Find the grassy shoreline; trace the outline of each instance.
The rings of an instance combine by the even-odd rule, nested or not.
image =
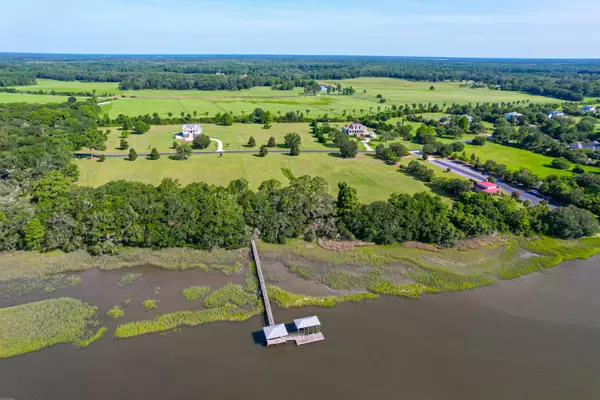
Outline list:
[[[358,247],[350,251],[336,252],[299,240],[281,246],[259,242],[259,251],[264,261],[280,261],[290,273],[318,285],[324,285],[338,293],[328,296],[311,296],[283,289],[277,282],[267,286],[272,301],[282,308],[310,306],[333,307],[342,302],[358,302],[388,295],[415,299],[425,294],[467,290],[549,268],[568,260],[589,258],[600,253],[600,237],[568,241],[549,238],[533,238],[499,237],[471,245],[462,244],[454,248],[426,250],[399,245]],[[143,249],[130,249],[120,256],[94,258],[84,254],[59,254],[43,255],[24,252],[1,256],[10,262],[0,263],[0,282],[33,277],[40,279],[58,273],[96,268],[109,270],[150,264],[169,270],[200,269],[204,271],[215,270],[227,275],[248,264],[244,286],[228,284],[211,292],[208,286],[181,288],[183,295],[189,300],[202,301],[203,309],[162,314],[152,319],[125,322],[117,326],[112,336],[121,339],[222,321],[243,321],[262,313],[254,264],[249,262],[248,250],[207,252],[184,249],[171,249],[154,251]],[[86,347],[107,332],[95,319],[97,308],[72,298],[57,298],[0,309],[0,358],[16,356],[60,343],[70,343],[79,347]],[[123,317],[123,309],[116,306],[108,314],[109,319]]]

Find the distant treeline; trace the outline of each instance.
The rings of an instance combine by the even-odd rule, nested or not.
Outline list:
[[[245,56],[69,56],[47,55],[0,55],[0,87],[21,84],[32,84],[35,77],[66,81],[119,82],[120,89],[227,90],[236,90],[259,86],[269,86],[281,89],[304,87],[313,80],[332,80],[365,77],[385,77],[434,82],[443,81],[472,81],[474,87],[488,86],[495,89],[517,91],[572,101],[581,101],[585,96],[600,97],[600,60],[534,60],[444,59],[375,57]]]
[[[306,176],[293,179],[287,187],[275,180],[264,181],[257,191],[252,190],[244,179],[235,180],[225,188],[198,182],[184,187],[167,178],[157,186],[127,181],[114,181],[98,188],[75,185],[79,175],[77,166],[72,161],[71,151],[82,146],[103,147],[107,135],[98,131],[98,107],[92,102],[74,102],[54,105],[0,104],[0,250],[65,250],[86,249],[93,254],[113,254],[125,246],[154,248],[191,247],[205,249],[245,247],[252,233],[257,232],[264,241],[285,243],[287,239],[300,237],[313,241],[316,237],[366,240],[382,244],[407,241],[418,241],[452,246],[457,239],[501,232],[528,235],[541,233],[567,238],[589,236],[598,232],[598,222],[591,212],[571,206],[550,211],[548,205],[524,206],[511,197],[495,198],[462,190],[452,205],[447,205],[437,196],[425,193],[392,195],[389,200],[361,204],[354,188],[340,182],[338,199],[331,196],[323,178]]]

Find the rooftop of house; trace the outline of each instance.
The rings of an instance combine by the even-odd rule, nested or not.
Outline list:
[[[200,128],[200,124],[183,124],[182,126],[184,129],[189,128]]]
[[[354,123],[352,124],[347,125],[343,128],[357,130],[362,130],[366,129],[366,126],[356,123]]]
[[[481,187],[490,188],[498,188],[498,185],[494,183],[487,181],[477,182],[477,186]]]

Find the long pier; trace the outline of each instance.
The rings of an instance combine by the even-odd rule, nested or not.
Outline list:
[[[251,246],[253,258],[255,263],[261,291],[266,312],[269,326],[273,326],[275,323],[268,295],[264,278],[256,245],[254,240],[251,240]]]

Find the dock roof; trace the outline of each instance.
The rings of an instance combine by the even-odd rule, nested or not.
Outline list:
[[[285,324],[277,324],[279,325],[274,325],[263,327],[263,331],[267,340],[275,339],[287,336],[288,332],[285,326]]]
[[[307,317],[294,320],[294,323],[297,329],[301,329],[319,326],[321,325],[320,321],[317,316],[310,316],[312,317]]]

